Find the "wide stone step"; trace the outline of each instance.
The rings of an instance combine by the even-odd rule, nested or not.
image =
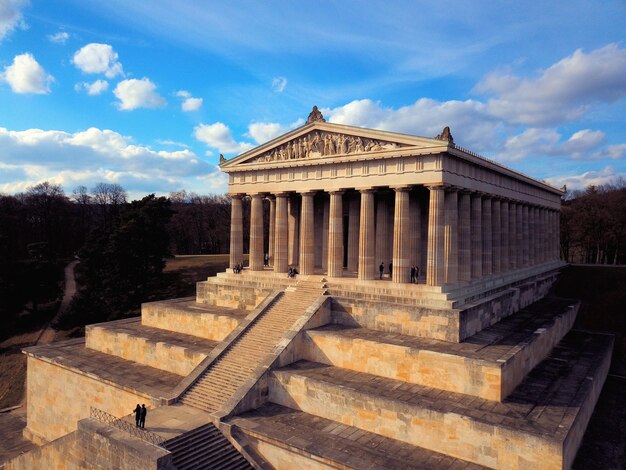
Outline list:
[[[140,318],[128,319],[86,326],[86,347],[98,351],[179,375],[187,375],[204,359],[218,343],[198,337],[147,326],[143,325]]]
[[[613,340],[611,336],[574,331],[568,334],[503,403],[489,400],[311,362],[301,361],[289,367],[274,371],[270,380],[270,401],[418,446],[493,468],[569,468],[608,371]]]
[[[336,468],[401,470],[408,469],[430,469],[434,470],[458,468],[477,470],[484,467],[376,434],[351,426],[278,405],[270,404],[253,411],[232,418],[229,422],[237,431],[245,434],[253,447],[260,454],[275,468],[308,468],[311,464],[320,466],[329,465]]]
[[[197,303],[193,297],[146,303],[142,304],[142,325],[153,327],[216,341],[221,341],[244,319],[248,312],[242,309],[213,306]]]
[[[510,394],[529,372],[543,359],[571,328],[575,320],[579,304],[567,299],[545,298],[460,343],[454,343],[393,333],[385,333],[365,328],[336,325],[331,325],[306,332],[307,347],[303,348],[304,359],[435,388],[472,395],[491,400],[501,400]]]

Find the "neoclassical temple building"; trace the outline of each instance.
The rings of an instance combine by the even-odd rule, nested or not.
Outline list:
[[[220,168],[228,174],[232,207],[230,268],[196,284],[196,297],[142,304],[142,317],[86,326],[86,337],[28,349],[28,422],[23,434],[38,446],[5,464],[7,470],[38,468],[156,469],[221,468],[290,469],[450,469],[568,469],[572,465],[610,366],[613,336],[572,329],[580,302],[553,296],[550,290],[564,264],[559,258],[559,214],[562,191],[457,146],[448,127],[434,139],[328,123],[315,107],[305,125],[230,160],[221,159]],[[137,428],[131,412],[138,402],[149,408],[146,429]],[[244,237],[244,220],[249,222],[249,239]]]
[[[360,280],[378,279],[380,262],[388,273],[388,263],[393,265],[391,281],[396,284],[409,283],[411,266],[419,266],[427,285],[450,291],[462,287],[482,286],[487,279],[501,283],[508,280],[560,264],[558,240],[561,191],[455,145],[449,127],[433,139],[327,123],[319,114],[313,113],[306,125],[222,164],[221,169],[229,174],[229,193],[232,198],[231,239],[230,258],[232,267],[243,260],[241,197],[251,197],[250,238],[250,271],[263,271],[265,246],[275,273],[286,273],[289,266],[298,266],[300,274],[325,274],[331,277],[356,277]],[[263,241],[263,198],[270,202],[268,244]]]

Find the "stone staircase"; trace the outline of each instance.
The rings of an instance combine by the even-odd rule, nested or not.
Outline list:
[[[253,468],[217,427],[212,424],[207,424],[168,441],[164,443],[164,447],[172,453],[172,462],[178,470],[197,469],[221,469],[228,470],[249,469]]]
[[[234,340],[209,366],[181,397],[180,402],[213,413],[219,411],[226,403],[250,378],[254,371],[279,343],[286,333],[303,314],[313,301],[322,294],[320,283],[305,278],[288,287],[273,301],[265,311],[260,314],[249,327]]]

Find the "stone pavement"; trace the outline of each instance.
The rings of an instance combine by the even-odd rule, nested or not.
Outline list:
[[[174,405],[158,407],[147,411],[145,430],[156,434],[165,440],[169,440],[179,436],[187,432],[210,423],[211,419],[209,414],[205,412],[183,404],[174,404]],[[135,425],[135,420],[134,413],[124,417],[123,420]]]
[[[0,466],[9,459],[13,458],[22,453],[28,452],[38,446],[23,438],[22,431],[26,426],[26,407],[24,406],[10,412],[0,413]]]
[[[77,370],[82,374],[96,379],[114,384],[121,387],[152,396],[169,396],[174,388],[183,378],[182,376],[133,362],[85,348],[85,340],[81,338],[44,346],[25,348],[26,352],[46,361],[68,368]]]
[[[298,449],[306,455],[311,455],[318,460],[329,460],[347,467],[361,470],[368,469],[387,469],[391,470],[418,469],[480,469],[484,467],[447,456],[333,421],[275,404],[271,404],[232,418],[229,422],[252,436],[256,435],[284,443]]]

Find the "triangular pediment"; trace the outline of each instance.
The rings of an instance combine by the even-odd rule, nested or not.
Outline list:
[[[408,148],[420,148],[447,145],[447,142],[409,135],[322,122],[314,122],[301,127],[234,158],[223,162],[220,166],[226,171],[242,165],[265,164],[278,164],[283,163],[291,165],[300,161],[307,161],[313,159],[323,159],[356,155],[372,154]]]

